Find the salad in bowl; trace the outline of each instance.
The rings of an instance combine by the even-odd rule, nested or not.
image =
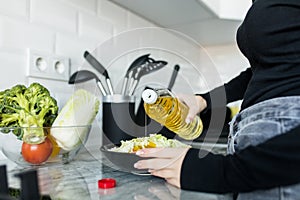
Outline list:
[[[175,148],[179,148],[190,147],[190,146],[175,139],[169,139],[164,136],[160,134],[151,134],[145,137],[140,137],[129,140],[124,141],[120,141],[120,145],[111,144],[103,145],[100,149],[105,158],[110,162],[111,166],[118,170],[140,175],[150,175],[147,170],[140,170],[133,167],[134,163],[141,159],[141,158],[134,153],[140,149],[147,148],[166,147]]]

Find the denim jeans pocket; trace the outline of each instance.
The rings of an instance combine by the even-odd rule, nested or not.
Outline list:
[[[254,146],[264,142],[269,139],[281,133],[282,131],[281,123],[273,120],[269,120],[263,119],[262,120],[258,120],[254,122],[248,124],[243,127],[238,131],[236,133],[232,139],[234,140],[234,151],[238,151],[243,149],[249,146]]]

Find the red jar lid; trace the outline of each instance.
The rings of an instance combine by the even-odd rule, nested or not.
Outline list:
[[[111,178],[103,178],[105,179],[98,180],[98,188],[106,189],[110,188],[114,188],[116,185],[116,180]]]

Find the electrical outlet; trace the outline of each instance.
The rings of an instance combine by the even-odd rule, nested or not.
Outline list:
[[[27,76],[32,77],[51,79],[58,80],[68,81],[70,74],[70,59],[66,57],[35,51],[28,49],[28,71]]]

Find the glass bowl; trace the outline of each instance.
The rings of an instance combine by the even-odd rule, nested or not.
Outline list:
[[[91,129],[91,125],[86,125],[82,126],[73,126],[41,127],[22,127],[14,128],[10,127],[4,128],[0,128],[0,138],[1,149],[4,155],[10,160],[20,165],[42,165],[54,163],[61,163],[65,164],[68,163],[74,159],[87,140]],[[24,135],[35,135],[42,132],[43,133],[41,137],[31,137],[31,141],[39,143],[39,141],[42,137],[44,142],[38,144],[28,144],[22,141],[25,139]],[[60,137],[53,137],[53,133],[54,133]],[[62,144],[62,138],[67,142]],[[22,136],[23,139],[18,139]]]

